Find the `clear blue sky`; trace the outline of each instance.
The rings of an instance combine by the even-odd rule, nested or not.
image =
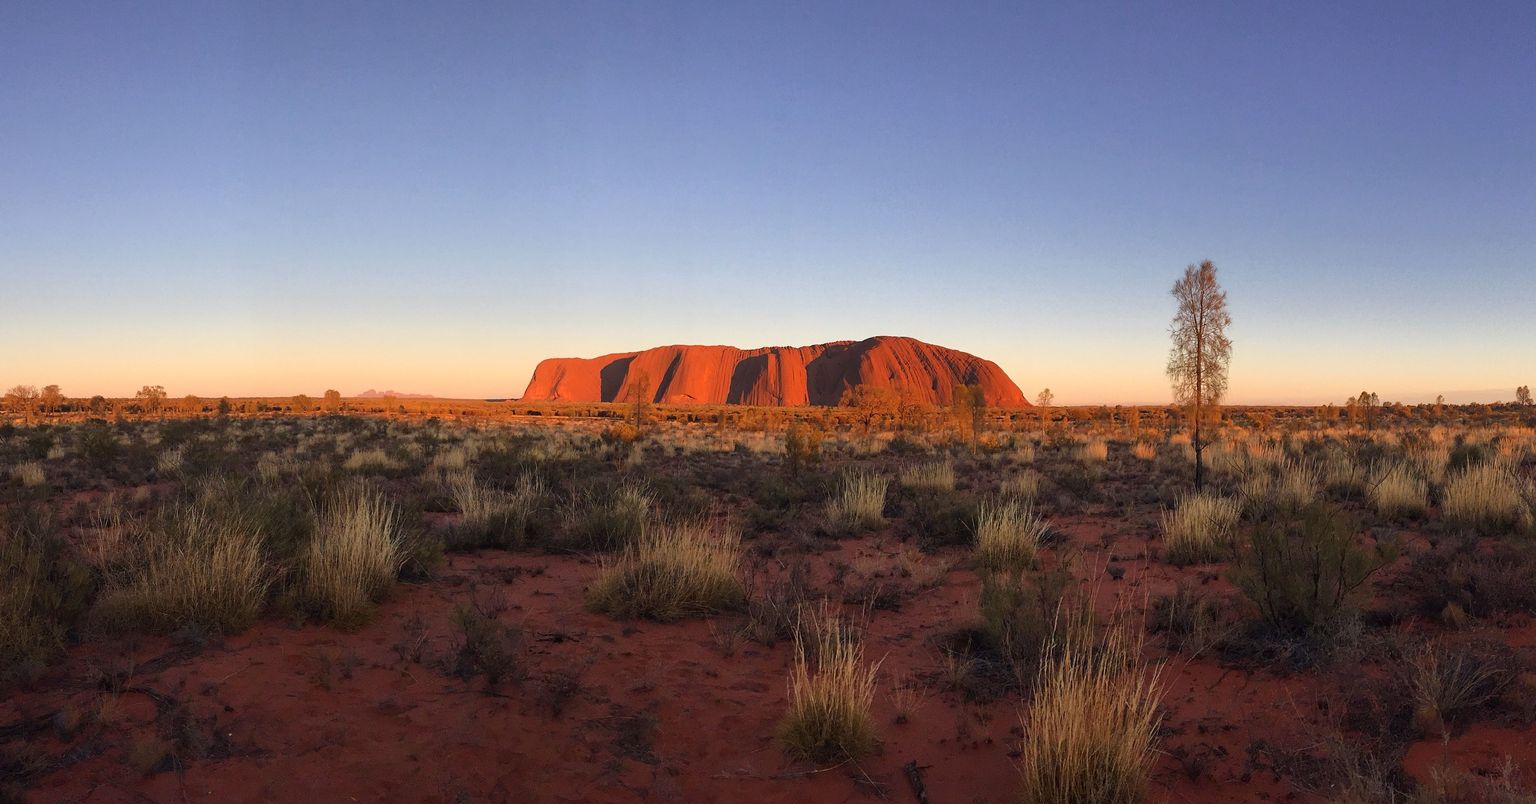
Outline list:
[[[76,3],[6,1],[0,15],[0,385],[60,383],[67,394],[124,394],[154,382],[176,395],[319,393],[381,387],[456,396],[517,396],[540,356],[587,356],[668,343],[799,344],[883,334],[906,334],[996,359],[1030,395],[1049,385],[1062,403],[1164,402],[1169,288],[1188,262],[1216,260],[1235,318],[1232,402],[1336,401],[1365,387],[1392,399],[1484,388],[1506,397],[1536,376],[1536,3],[717,3]]]

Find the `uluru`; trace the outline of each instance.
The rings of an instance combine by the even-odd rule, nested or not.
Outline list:
[[[642,387],[656,404],[735,404],[776,406],[837,405],[847,391],[862,385],[894,388],[921,404],[948,405],[955,385],[979,386],[989,407],[1024,407],[1030,405],[1018,387],[996,363],[967,353],[905,337],[879,336],[857,341],[840,341],[800,347],[768,347],[745,349],[728,346],[673,345],[587,358],[549,358],[538,363],[521,400],[525,401],[609,402],[629,400]]]

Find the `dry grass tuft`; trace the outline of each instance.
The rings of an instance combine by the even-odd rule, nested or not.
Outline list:
[[[780,727],[780,737],[790,756],[817,762],[830,762],[858,758],[872,752],[877,741],[871,710],[879,665],[864,667],[862,647],[849,633],[849,629],[834,624],[805,630],[814,632],[815,644],[808,645],[806,639],[797,633],[795,665],[789,681],[789,709]]]
[[[1002,485],[1001,491],[1003,495],[1013,497],[1028,502],[1038,498],[1039,491],[1042,475],[1037,471],[1030,469],[1017,476],[1006,479]]]
[[[337,493],[317,518],[313,540],[304,549],[301,560],[302,577],[297,592],[302,603],[316,614],[342,627],[354,627],[368,620],[375,603],[383,599],[392,587],[404,559],[398,510],[381,493],[357,484]]]
[[[11,472],[12,478],[27,488],[35,488],[43,486],[46,482],[46,475],[41,464],[34,461],[19,464],[13,467]]]
[[[1049,529],[1049,523],[1037,514],[1031,505],[1005,497],[1001,502],[983,501],[978,511],[976,530],[977,541],[976,552],[977,561],[981,566],[995,571],[1016,572],[1035,567],[1038,560],[1038,550]]]
[[[1368,487],[1368,498],[1378,515],[1388,518],[1422,516],[1427,508],[1428,484],[1404,463],[1399,462],[1377,473]]]
[[[745,590],[736,573],[740,558],[740,538],[734,531],[718,531],[704,524],[672,524],[647,529],[636,543],[628,547],[616,559],[603,564],[599,577],[587,594],[591,609],[621,617],[640,617],[666,621],[735,608],[745,603]]]
[[[1042,667],[1035,681],[1032,707],[1024,724],[1021,762],[1023,777],[1022,801],[1028,804],[1128,804],[1144,800],[1160,719],[1158,712],[1162,691],[1155,671],[1150,677],[1139,661],[1140,645],[1125,628],[1114,626],[1098,649],[1081,637],[1066,637]]]
[[[1093,464],[1102,463],[1108,459],[1108,442],[1101,438],[1091,438],[1075,446],[1074,455],[1079,461],[1085,464]]]
[[[234,633],[251,626],[262,611],[274,573],[264,558],[263,535],[258,524],[248,516],[230,510],[216,512],[201,506],[179,505],[168,509],[155,523],[130,535],[116,564],[108,573],[108,583],[98,609],[108,626],[133,630],[169,631],[188,626],[215,633]]]
[[[1180,565],[1218,561],[1230,556],[1235,545],[1237,524],[1242,509],[1237,501],[1208,493],[1190,494],[1181,499],[1173,511],[1163,511],[1161,515],[1166,557],[1170,562]]]
[[[1521,479],[1509,463],[1502,461],[1490,461],[1470,466],[1449,478],[1446,485],[1442,507],[1442,512],[1447,522],[1488,533],[1506,533],[1533,526],[1533,513],[1525,497]]]
[[[837,525],[849,529],[876,529],[884,523],[884,506],[889,479],[870,472],[854,471],[846,474],[841,479],[837,493],[828,501],[825,510],[826,517]]]
[[[955,489],[956,478],[953,464],[948,460],[916,465],[903,468],[900,473],[900,482],[906,487],[947,491]]]

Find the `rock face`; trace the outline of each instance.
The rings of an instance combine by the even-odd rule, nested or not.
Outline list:
[[[654,402],[665,404],[739,404],[773,406],[836,405],[848,389],[862,385],[896,388],[927,404],[947,405],[956,384],[979,385],[989,407],[1025,407],[1029,404],[1017,386],[996,363],[969,354],[904,337],[881,336],[855,342],[845,341],[802,347],[769,347],[745,350],[727,346],[669,346],[591,358],[552,358],[539,362],[521,400],[530,401],[612,402],[632,399],[635,389],[645,383]]]

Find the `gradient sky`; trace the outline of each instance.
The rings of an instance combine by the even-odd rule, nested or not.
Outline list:
[[[60,383],[67,395],[126,394],[149,382],[178,395],[271,395],[385,388],[466,397],[518,396],[539,357],[591,355],[672,343],[799,344],[905,334],[995,359],[1031,397],[1048,385],[1063,404],[1167,401],[1168,290],[1188,262],[1214,259],[1231,301],[1231,402],[1338,402],[1363,387],[1406,402],[1464,390],[1507,398],[1536,374],[1536,3],[750,3],[70,3],[0,2],[0,385]]]

